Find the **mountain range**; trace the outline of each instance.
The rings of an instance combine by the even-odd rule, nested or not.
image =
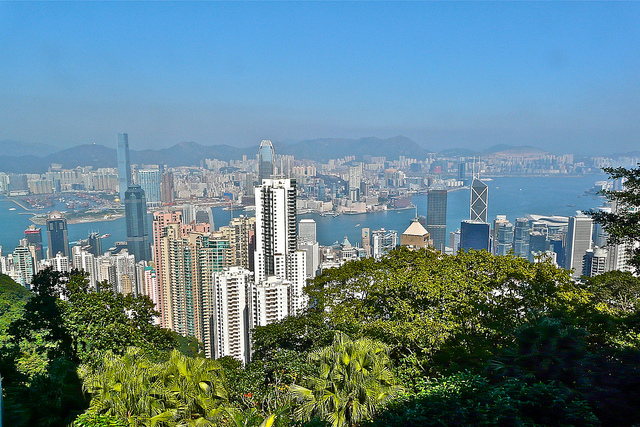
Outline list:
[[[56,151],[54,147],[43,144],[31,144],[22,142],[5,140],[0,142],[0,171],[8,173],[43,173],[54,163],[61,164],[63,168],[74,168],[78,166],[117,167],[117,152],[115,146],[112,148],[96,144],[87,144]],[[396,160],[400,156],[422,159],[435,152],[402,135],[385,139],[370,137],[357,139],[325,138],[301,141],[293,144],[274,143],[276,154],[291,155],[298,159],[306,159],[322,162],[332,159],[353,156],[359,161],[363,161],[364,156],[383,157]],[[203,145],[193,142],[181,142],[171,147],[162,149],[130,150],[131,162],[135,164],[158,164],[172,167],[200,165],[204,159],[239,160],[245,155],[250,158],[256,155],[257,146],[241,148],[225,145]],[[442,150],[439,154],[449,157],[493,156],[500,157],[511,155],[538,155],[546,153],[536,147],[497,145],[482,151],[475,151],[460,148]],[[20,155],[25,152],[30,154]]]

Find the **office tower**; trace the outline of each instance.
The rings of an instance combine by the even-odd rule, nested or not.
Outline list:
[[[175,199],[175,195],[173,173],[166,171],[162,176],[161,191],[161,200],[163,204],[172,204]]]
[[[125,199],[125,193],[132,183],[131,170],[129,152],[128,134],[124,133],[120,133],[118,136],[118,147],[117,151],[118,171],[119,194],[121,204]]]
[[[467,251],[471,249],[480,250],[489,250],[489,231],[490,225],[485,222],[464,220],[461,224],[460,249]]]
[[[63,215],[58,211],[53,211],[49,216],[46,221],[48,236],[47,258],[55,258],[59,252],[65,257],[69,258],[70,253],[69,250],[67,222]]]
[[[460,248],[460,241],[461,233],[460,229],[455,230],[457,231],[453,231],[449,233],[449,246],[451,249],[453,254],[455,255],[458,251]]]
[[[87,241],[89,246],[89,252],[95,256],[99,256],[103,254],[101,238],[100,234],[96,232],[93,232],[89,234]]]
[[[213,272],[214,316],[212,320],[213,328],[212,357],[216,359],[226,356],[231,356],[247,365],[250,356],[249,335],[249,305],[247,299],[247,291],[253,280],[250,271],[241,267],[227,267],[219,272]]]
[[[488,186],[477,178],[474,178],[472,182],[471,189],[470,216],[471,221],[487,222],[488,198]]]
[[[425,248],[433,245],[433,241],[430,236],[429,232],[421,225],[417,218],[415,218],[406,230],[402,233],[400,240],[400,245],[408,247],[412,249],[416,249]]]
[[[127,247],[130,254],[134,255],[137,261],[144,260],[148,261],[151,260],[150,247],[147,224],[147,218],[146,199],[144,190],[138,185],[132,185],[125,193],[125,199],[124,197],[127,232]]]
[[[297,245],[296,186],[296,181],[291,179],[263,179],[262,184],[255,187],[256,213],[256,230],[255,279],[258,282],[276,274],[275,256],[281,255],[285,258],[296,251]],[[286,275],[280,277],[286,280]]]
[[[560,267],[564,267],[565,263],[565,236],[563,235],[556,234],[549,237],[549,242],[550,250],[556,254],[556,265]]]
[[[550,247],[549,245],[549,241],[544,233],[540,231],[530,231],[530,246],[529,248],[531,253],[539,253],[549,251]]]
[[[588,249],[585,254],[583,258],[583,268],[582,275],[589,277],[593,277],[603,273],[607,271],[607,258],[608,252],[606,249],[595,246],[593,249]]]
[[[427,217],[426,228],[433,240],[433,244],[436,250],[443,252],[446,245],[446,228],[447,206],[447,189],[428,189],[427,208]]]
[[[368,228],[362,228],[361,231],[361,245],[365,252],[367,258],[368,257],[372,256],[371,240],[370,233],[370,229]]]
[[[316,222],[312,219],[302,219],[299,221],[298,242],[317,242],[316,231]]]
[[[258,154],[258,185],[262,185],[262,181],[265,179],[270,179],[274,172],[274,168],[275,156],[273,146],[270,140],[262,140],[259,147]]]
[[[41,229],[32,225],[25,230],[24,234],[27,241],[29,245],[34,247],[34,261],[35,265],[43,259],[43,246],[42,242]]]
[[[29,290],[35,273],[35,266],[31,251],[28,246],[28,242],[26,239],[22,239],[19,246],[15,247],[13,254],[14,272],[13,279],[15,281]]]
[[[397,231],[393,230],[386,230],[383,228],[371,232],[372,248],[372,255],[376,260],[381,258],[387,254],[391,251],[396,249],[398,245],[398,236]]]
[[[308,240],[304,242],[298,243],[298,250],[305,252],[306,256],[306,274],[307,278],[311,279],[315,277],[320,263],[320,249],[319,245],[317,241],[309,242]]]
[[[349,171],[349,182],[348,180],[349,188],[349,197],[351,201],[358,201],[360,194],[360,189],[362,178],[362,164],[358,162],[358,164],[350,166]]]
[[[582,214],[580,214],[574,217],[570,217],[568,231],[566,238],[565,251],[565,269],[574,271],[572,275],[576,278],[580,277],[583,271],[583,258],[587,250],[592,248],[592,225],[593,223],[592,218]]]
[[[529,259],[530,255],[530,224],[528,218],[517,218],[515,223],[514,230],[514,254],[519,257]]]
[[[458,164],[458,180],[460,181],[464,181],[466,178],[466,163],[463,162]]]
[[[138,171],[138,182],[141,188],[144,190],[147,206],[154,207],[158,207],[162,205],[161,190],[161,174],[159,169],[144,169]]]
[[[94,255],[89,250],[89,246],[76,245],[72,249],[72,261],[74,269],[82,270],[88,274],[89,285],[92,289],[96,289],[96,284],[98,281],[98,274],[97,263]]]
[[[237,266],[252,271],[254,268],[255,236],[255,226],[256,222],[255,217],[246,217],[242,215],[231,220],[228,226],[220,227],[220,232],[229,243],[230,247],[229,262],[230,266]]]
[[[493,226],[493,253],[496,255],[506,255],[513,249],[514,233],[514,227],[507,219],[505,215],[498,215],[494,221]]]

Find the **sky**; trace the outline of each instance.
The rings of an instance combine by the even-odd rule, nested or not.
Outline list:
[[[429,149],[463,148],[482,149],[496,144],[531,145],[557,153],[569,152],[593,155],[640,150],[640,2],[125,2],[0,2],[0,139],[67,147],[91,142],[115,147],[118,132],[128,132],[131,149],[164,148],[185,140],[207,145],[257,146],[262,139],[285,142],[327,137],[344,138],[407,136]]]

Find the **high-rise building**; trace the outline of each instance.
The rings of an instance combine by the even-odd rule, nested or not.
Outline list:
[[[26,239],[22,239],[19,246],[15,248],[13,253],[14,271],[13,279],[17,282],[28,289],[30,289],[34,274],[35,274],[35,266],[33,258]]]
[[[494,221],[493,226],[493,253],[496,255],[506,255],[513,249],[514,231],[513,225],[508,221],[506,215],[498,215]]]
[[[125,193],[125,209],[127,232],[127,246],[129,253],[135,256],[136,261],[144,260],[147,261],[151,260],[149,235],[148,237],[146,199],[144,190],[138,185],[132,185]]]
[[[229,265],[241,267],[250,271],[254,270],[255,234],[255,217],[246,217],[242,215],[231,220],[228,226],[220,227],[220,231],[223,235],[225,239],[229,241],[230,248],[229,261]]]
[[[299,221],[298,236],[298,242],[317,242],[316,231],[316,222],[312,219],[302,219]]]
[[[472,182],[471,189],[470,216],[471,221],[487,222],[488,204],[488,186],[483,182],[477,178],[474,178]]]
[[[573,269],[573,277],[580,277],[583,271],[583,264],[584,256],[588,250],[592,248],[592,227],[593,221],[591,217],[580,214],[569,218],[569,223],[568,232],[566,237],[565,254],[565,267],[568,271]]]
[[[397,231],[393,230],[387,230],[383,228],[371,232],[372,248],[372,256],[376,259],[380,259],[391,251],[396,249],[398,245],[398,235]]]
[[[431,189],[428,191],[427,206],[427,215],[426,228],[433,240],[433,244],[436,250],[444,253],[446,242],[446,228],[447,206],[447,189]]]
[[[103,254],[102,247],[102,243],[100,234],[96,232],[91,232],[88,237],[89,252],[95,256],[99,256]]]
[[[58,211],[53,211],[49,216],[46,221],[48,237],[47,259],[55,258],[59,251],[64,257],[69,258],[70,253],[69,248],[67,224],[66,218]]]
[[[146,199],[147,206],[154,207],[158,207],[162,205],[161,188],[161,174],[159,169],[144,169],[138,171],[138,182],[140,186],[144,191]]]
[[[264,326],[281,320],[288,316],[289,302],[289,294],[290,282],[275,276],[269,276],[267,279],[257,283],[250,284],[249,288],[250,306],[250,328],[252,329],[258,326]]]
[[[122,204],[125,199],[125,193],[130,185],[132,184],[131,167],[130,162],[129,149],[128,134],[124,133],[120,133],[118,136],[118,147],[117,151],[118,171],[118,177],[120,201]]]
[[[517,218],[515,223],[514,230],[514,253],[516,256],[528,259],[530,258],[530,224],[528,218]]]
[[[593,277],[603,273],[607,271],[607,256],[608,254],[606,249],[602,248],[596,246],[592,249],[587,250],[584,256],[583,264],[583,268],[582,275],[589,277]]]
[[[292,179],[263,179],[262,184],[255,187],[256,213],[256,229],[255,280],[259,282],[270,276],[277,275],[275,257],[279,255],[286,257],[297,250],[297,226],[296,203],[296,181]],[[286,279],[286,275],[280,278]]]
[[[167,171],[162,175],[161,192],[161,199],[162,203],[167,204],[172,204],[175,199],[175,194],[173,174],[172,172]]]
[[[88,273],[89,284],[91,288],[96,289],[96,285],[99,280],[98,277],[98,265],[95,256],[90,251],[90,246],[75,245],[72,249],[72,262],[75,269],[82,270]]]
[[[273,146],[270,140],[262,140],[260,144],[257,156],[258,156],[258,185],[261,185],[264,179],[270,179],[274,172],[275,156]]]
[[[371,239],[370,232],[370,228],[365,227],[361,229],[361,241],[362,247],[365,252],[366,256],[368,257],[372,256]]]
[[[362,181],[362,163],[358,163],[349,167],[349,182],[348,180],[349,188],[349,196],[351,201],[359,201],[361,183]]]
[[[29,245],[34,247],[34,261],[36,265],[40,261],[44,258],[42,237],[40,228],[36,228],[33,224],[25,230],[24,234],[27,241]]]
[[[213,329],[212,357],[216,359],[226,356],[231,356],[241,361],[245,364],[249,362],[250,353],[249,336],[249,305],[247,299],[247,292],[253,280],[250,271],[241,267],[230,267],[213,273],[214,315],[212,321]]]
[[[488,223],[479,221],[470,221],[466,220],[461,222],[460,249],[467,251],[471,249],[480,250],[489,250],[489,242],[490,226]]]

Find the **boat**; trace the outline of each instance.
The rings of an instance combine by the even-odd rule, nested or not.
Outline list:
[[[14,207],[10,208],[9,207],[9,211],[14,211],[17,209]]]
[[[112,236],[109,234],[105,234],[100,237],[102,238],[108,238]]]
[[[361,224],[359,223],[354,226],[356,227],[360,227]]]

